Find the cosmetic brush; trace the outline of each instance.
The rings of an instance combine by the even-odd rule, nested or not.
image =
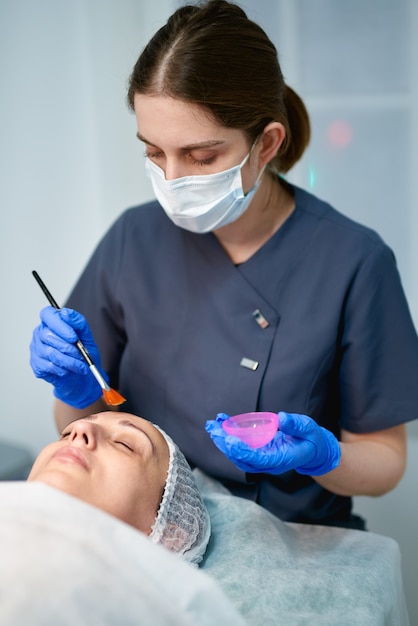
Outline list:
[[[116,406],[121,404],[127,400],[115,390],[110,387],[100,373],[94,362],[81,340],[79,338],[75,344],[85,360],[96,380],[102,389],[104,399],[107,405]],[[57,303],[36,271],[31,272],[44,293],[51,306],[58,310],[61,308]]]

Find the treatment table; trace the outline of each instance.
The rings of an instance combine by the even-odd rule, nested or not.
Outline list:
[[[399,546],[394,540],[368,532],[281,522],[256,504],[231,495],[221,484],[194,470],[211,518],[212,534],[204,559],[199,568],[149,541],[146,536],[107,514],[44,484],[32,482],[0,482],[0,624],[10,626],[123,626],[128,625],[177,626],[269,626],[409,626],[402,583]]]

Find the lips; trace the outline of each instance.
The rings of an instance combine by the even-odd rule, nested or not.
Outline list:
[[[89,467],[89,464],[85,455],[81,450],[75,447],[66,446],[56,451],[52,457],[54,459],[64,462],[77,464],[81,466],[88,471]]]

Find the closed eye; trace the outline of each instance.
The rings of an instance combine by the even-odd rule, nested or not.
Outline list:
[[[196,158],[191,152],[187,154],[188,161],[193,165],[201,166],[210,165],[216,161],[217,155],[213,154],[204,158]],[[152,151],[148,149],[144,152],[144,156],[152,160],[157,160],[161,159],[165,156],[162,151]]]
[[[189,156],[193,165],[197,165],[201,166],[208,165],[212,164],[215,160],[217,156],[211,156],[207,158],[203,159],[197,159],[193,157],[194,156],[190,154]]]
[[[161,158],[163,155],[164,154],[160,151],[150,152],[152,151],[147,150],[144,152],[144,156],[150,158],[151,160]]]
[[[130,445],[123,441],[115,441],[115,443],[120,445],[132,452],[134,451],[132,447]]]

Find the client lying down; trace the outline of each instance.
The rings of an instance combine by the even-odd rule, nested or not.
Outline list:
[[[184,555],[196,564],[202,560],[210,535],[210,521],[191,470],[183,454],[166,433],[146,420],[131,414],[108,411],[73,421],[64,429],[59,440],[46,446],[36,458],[27,481],[39,481],[75,497],[116,517],[149,536],[152,542],[165,546],[168,550]]]
[[[180,451],[164,433],[145,420],[125,413],[107,412],[77,420],[66,427],[59,441],[45,447],[35,462],[28,481],[0,482],[0,624],[11,626],[77,626],[81,624],[115,626],[122,624],[157,624],[161,626],[213,626],[308,623],[312,626],[365,624],[372,626],[409,626],[402,584],[400,550],[392,539],[356,530],[286,523],[253,502],[232,495],[222,484],[198,471],[192,473]],[[200,562],[200,568],[191,567],[190,563]]]
[[[209,516],[190,468],[179,449],[165,433],[145,420],[130,414],[108,411],[74,421],[65,428],[59,440],[46,446],[39,454],[26,481],[0,481],[0,624],[11,626],[79,626],[83,624],[106,626],[125,624],[157,624],[161,626],[204,626],[243,625],[244,621],[233,604],[212,578],[192,565],[202,562],[211,530]]]

